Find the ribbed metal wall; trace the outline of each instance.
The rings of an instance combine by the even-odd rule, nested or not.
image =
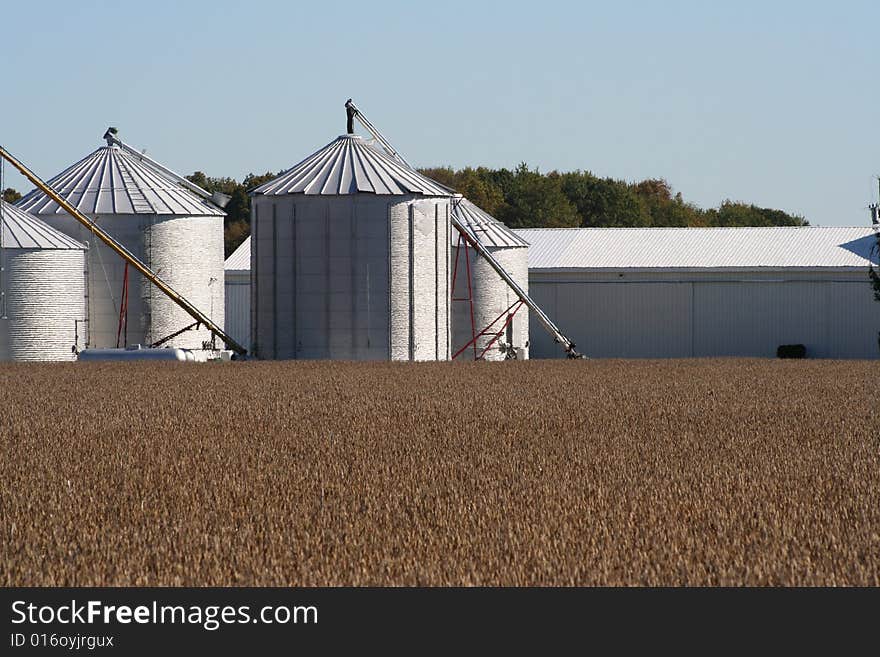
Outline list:
[[[87,281],[88,345],[93,348],[115,348],[124,273],[124,261],[92,233],[69,215],[64,213],[41,216],[44,222],[78,241],[89,244],[86,267],[88,274]],[[93,217],[93,221],[109,232],[138,258],[144,260],[143,237],[146,217],[139,215],[110,215]],[[129,267],[128,344],[147,344],[148,323],[141,291],[141,275]]]
[[[451,268],[454,272],[457,267],[454,296],[452,307],[453,340],[452,347],[454,353],[471,340],[473,335],[471,323],[470,304],[463,300],[468,297],[466,248],[471,270],[471,285],[473,297],[474,329],[477,334],[489,325],[516,301],[517,297],[506,283],[476,251],[468,247],[453,247]],[[487,247],[493,256],[528,294],[528,247],[513,247],[499,248]],[[522,307],[513,318],[511,335],[514,347],[523,349],[524,356],[528,358],[529,326],[528,308]],[[500,343],[509,341],[506,331],[483,356],[487,360],[504,360],[505,354],[498,348]],[[490,335],[477,338],[477,354],[481,353],[495,335]],[[473,358],[473,347],[469,347],[458,358]],[[503,319],[494,325],[493,330],[499,330],[503,323]]]
[[[77,330],[76,321],[85,320],[85,278],[84,274],[85,254],[83,250],[23,249],[4,249],[0,255],[2,269],[2,308],[0,314],[0,361],[69,361],[75,359],[74,346],[84,348],[83,323],[79,325],[80,339],[78,345],[76,340]]]
[[[419,360],[446,360],[449,356],[449,200],[441,198],[423,199],[413,195],[383,196],[369,194],[258,196],[253,197],[251,296],[252,332],[256,356],[271,359]]]
[[[224,323],[223,219],[219,216],[175,217],[154,216],[145,228],[143,238],[148,264],[163,280],[221,327]],[[155,287],[142,278],[141,288],[149,328],[148,339],[155,341],[173,333],[194,322],[191,316]],[[203,328],[188,331],[164,344],[177,347],[198,349],[211,338],[210,332]],[[223,343],[218,343],[217,348],[223,348]]]
[[[390,351],[392,360],[445,360],[449,358],[449,278],[450,238],[449,201],[436,199],[424,200],[409,199],[390,204],[389,211],[390,233],[389,239],[391,272],[390,287]]]
[[[227,271],[225,281],[225,301],[224,305],[225,325],[224,330],[240,344],[250,349],[251,335],[251,294],[250,271]]]
[[[170,215],[101,215],[91,218],[180,293],[221,326],[224,322],[223,261],[223,221],[221,216],[182,217]],[[67,214],[41,216],[46,223],[79,241],[89,243],[87,304],[89,320],[89,346],[95,348],[115,348],[125,267],[125,262],[86,228]],[[192,323],[192,319],[167,297],[147,283],[139,273],[129,266],[129,284],[127,344],[150,344]],[[165,344],[173,347],[200,348],[202,341],[210,339],[209,333],[203,329],[197,332],[189,330]]]
[[[101,147],[48,181],[60,196],[98,224],[181,294],[221,326],[224,322],[223,261],[223,211],[181,184],[178,180],[155,168],[137,154],[123,149],[118,144]],[[89,346],[100,348],[116,347],[125,262],[95,237],[90,231],[64,212],[60,205],[36,188],[16,204],[21,209],[36,214],[48,224],[79,241],[89,243],[87,303],[90,329]],[[142,276],[129,267],[127,344],[150,344],[193,323],[192,319],[168,299],[143,281]],[[184,333],[164,344],[176,347],[198,347],[210,337],[206,330]]]
[[[809,358],[879,358],[878,335],[880,328],[880,305],[874,300],[867,276],[813,272],[682,275],[678,281],[670,274],[657,276],[657,280],[608,280],[609,274],[588,275],[532,272],[531,296],[564,330],[582,352],[591,357],[658,358],[699,357],[774,357],[780,344],[805,344]],[[564,357],[563,353],[536,321],[532,328],[532,358]],[[650,278],[650,274],[621,273],[619,278]]]

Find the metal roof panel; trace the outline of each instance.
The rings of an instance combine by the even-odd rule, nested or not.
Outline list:
[[[78,210],[90,215],[111,214],[145,214],[195,216],[217,216],[224,213],[178,183],[153,169],[117,146],[103,146],[46,182]],[[59,214],[64,212],[59,205],[40,190],[34,189],[15,204],[27,212],[39,215]]]
[[[249,235],[236,250],[225,260],[224,267],[225,271],[249,271],[251,268],[251,238]]]
[[[871,263],[878,264],[875,234],[871,227],[806,226],[801,227],[687,228],[590,228],[520,229],[515,232],[529,242],[529,269],[638,269],[811,268],[866,267]]]
[[[0,200],[0,246],[4,249],[44,249],[85,250],[87,247],[13,205]]]
[[[357,135],[342,135],[275,178],[253,190],[251,194],[274,195],[298,194],[319,195],[342,195],[364,193],[383,195],[397,195],[416,194],[426,196],[452,196],[451,190],[395,160]]]
[[[471,236],[485,246],[502,248],[529,247],[528,242],[499,221],[465,198],[454,200],[452,213],[466,229]],[[453,244],[455,244],[458,235],[457,231],[453,231]]]

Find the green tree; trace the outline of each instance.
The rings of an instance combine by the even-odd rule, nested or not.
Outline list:
[[[511,227],[694,226],[794,226],[809,225],[805,218],[778,210],[727,200],[718,207],[705,210],[684,200],[681,193],[674,193],[671,185],[660,177],[633,183],[607,178],[603,179],[585,171],[541,173],[522,162],[515,170],[466,167],[458,170],[448,166],[419,169],[421,173],[462,194],[480,207]],[[249,174],[240,182],[228,177],[215,178],[197,170],[187,178],[210,192],[219,191],[232,197],[226,207],[225,232],[226,254],[230,254],[249,235],[251,202],[249,191],[276,177],[277,173]]]
[[[708,211],[710,218],[710,225],[724,227],[737,227],[756,226],[760,227],[777,226],[804,226],[809,225],[805,218],[795,215],[789,215],[783,211],[763,208],[750,204],[725,200],[717,210],[713,209]]]
[[[467,168],[458,173],[456,189],[472,202],[490,214],[495,215],[504,202],[504,197],[501,189],[475,169]]]
[[[481,208],[493,216],[504,201],[504,195],[500,187],[493,182],[488,174],[489,170],[484,168],[473,169],[469,167],[456,171],[450,167],[420,168],[420,173],[461,194]]]
[[[576,208],[566,197],[562,190],[562,177],[555,171],[545,176],[539,173],[537,169],[531,171],[526,164],[522,162],[517,168],[512,177],[507,183],[508,190],[504,195],[504,202],[496,211],[497,218],[512,228],[543,227],[575,227],[579,225],[580,219]]]
[[[224,231],[224,243],[225,257],[229,257],[245,240],[248,236],[250,232],[250,224],[243,221],[235,221],[228,225]]]
[[[417,170],[423,175],[443,185],[452,189],[457,190],[457,178],[458,174],[452,167],[445,167],[421,168]]]
[[[673,195],[673,189],[665,179],[648,179],[630,186],[632,190],[643,199],[647,206],[650,217],[650,224],[654,226],[667,227],[706,226],[706,220],[703,211],[692,204],[685,203],[680,192]]]
[[[3,190],[2,193],[2,198],[4,202],[10,203],[14,203],[21,199],[22,195],[16,190],[10,187]]]
[[[579,225],[584,227],[607,226],[651,226],[651,217],[647,203],[624,182],[611,179],[600,179],[587,172],[578,171],[561,175],[562,189],[567,197],[575,206],[579,215]]]

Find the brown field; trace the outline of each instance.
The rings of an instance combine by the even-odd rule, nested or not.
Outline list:
[[[739,585],[880,585],[880,363],[734,360],[419,364],[284,363],[7,365],[0,368],[0,529],[0,585]]]

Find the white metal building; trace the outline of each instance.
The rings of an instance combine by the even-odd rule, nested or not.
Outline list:
[[[85,255],[86,247],[34,217],[0,200],[0,361],[55,361],[76,360],[75,348],[85,347]]]
[[[67,201],[102,227],[171,286],[222,327],[224,322],[223,261],[223,210],[197,195],[132,152],[122,149],[108,138],[108,145],[99,148],[47,182]],[[33,190],[16,204],[19,208],[37,215],[52,227],[90,246],[88,253],[87,301],[89,322],[89,347],[105,348],[116,346],[125,264],[122,259],[40,190]],[[127,344],[150,344],[194,323],[189,315],[130,267],[129,271]],[[211,337],[209,331],[203,327],[196,331],[188,331],[167,342],[168,346],[198,348]]]
[[[868,277],[868,263],[877,264],[876,238],[871,227],[780,227],[776,228],[643,228],[531,229],[515,231],[529,242],[530,294],[578,346],[579,350],[591,357],[686,357],[737,356],[774,357],[779,344],[804,344],[809,358],[875,358],[879,357],[880,304],[874,300]],[[562,357],[562,352],[537,325],[532,325],[531,357]]]
[[[356,135],[349,134],[339,137],[275,179],[253,190],[251,256],[252,345],[255,356],[269,359],[446,360],[450,357],[449,318],[450,201],[453,192],[398,162]]]
[[[528,358],[529,328],[528,309],[522,306],[516,313],[502,336],[487,349],[496,332],[502,328],[506,319],[505,312],[518,301],[518,297],[486,260],[459,238],[459,231],[452,231],[452,268],[455,287],[452,298],[453,354],[472,341],[474,336],[494,322],[494,331],[476,339],[477,355],[484,353],[484,360],[503,360],[506,354],[499,347],[503,344],[512,345],[520,358]],[[453,201],[453,214],[472,237],[484,246],[524,291],[528,292],[528,243],[502,223],[466,199],[460,198]],[[469,346],[459,358],[474,358]],[[471,291],[468,290],[467,271],[469,263],[471,276]],[[473,325],[471,315],[471,299],[473,303]]]
[[[250,298],[251,288],[251,239],[249,235],[236,250],[225,260],[225,311],[226,321],[224,329],[231,337],[250,351],[251,347],[251,302]]]

